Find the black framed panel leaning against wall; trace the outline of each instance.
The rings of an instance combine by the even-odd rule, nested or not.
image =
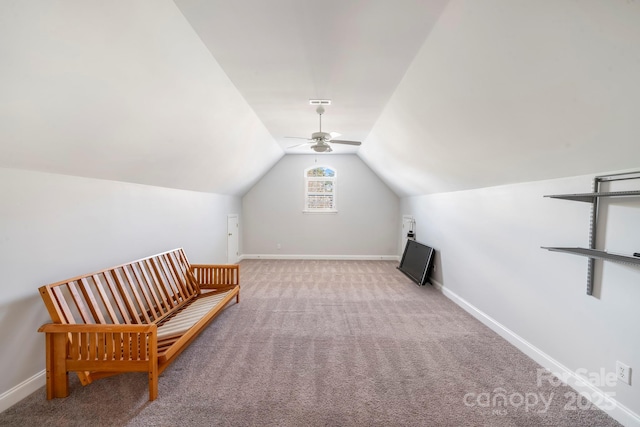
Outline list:
[[[426,284],[429,273],[432,267],[435,251],[433,248],[413,240],[407,240],[407,242],[398,269],[419,285],[422,286]]]

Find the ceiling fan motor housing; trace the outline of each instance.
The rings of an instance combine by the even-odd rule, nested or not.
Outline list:
[[[318,141],[328,141],[331,139],[331,135],[329,133],[325,132],[315,132],[313,133],[312,134],[312,139]]]

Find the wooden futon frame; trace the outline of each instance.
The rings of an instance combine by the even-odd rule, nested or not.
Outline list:
[[[47,399],[65,397],[69,395],[68,372],[76,372],[82,384],[87,385],[96,379],[126,372],[148,372],[149,384],[149,400],[154,400],[158,394],[158,376],[234,297],[239,304],[239,265],[190,265],[182,249],[177,249],[126,264],[42,287],[39,290],[53,322],[42,326],[38,331],[46,334]]]

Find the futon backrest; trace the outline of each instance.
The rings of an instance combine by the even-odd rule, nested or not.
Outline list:
[[[39,291],[54,323],[71,324],[148,324],[160,320],[199,294],[200,290],[190,268],[189,263],[182,249],[176,249],[167,252],[97,272],[41,287]]]

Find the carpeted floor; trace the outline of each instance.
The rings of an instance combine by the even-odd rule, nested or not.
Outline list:
[[[0,415],[1,426],[456,426],[618,426],[616,422],[565,386],[554,386],[545,374],[539,385],[539,366],[430,286],[418,287],[395,268],[398,263],[379,261],[292,261],[246,260],[241,263],[241,303],[230,305],[160,377],[158,399],[148,403],[146,374],[129,374],[103,379],[83,388],[73,374],[69,398],[46,401],[44,387]]]

